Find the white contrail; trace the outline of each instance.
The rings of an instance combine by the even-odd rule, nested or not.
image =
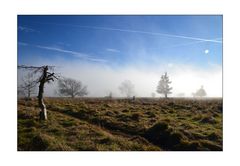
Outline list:
[[[166,48],[172,48],[182,46],[186,46],[195,44],[199,43],[203,43],[207,41],[195,41],[193,42],[184,43],[173,45]],[[220,40],[223,38],[214,38],[216,39],[211,39],[214,40]]]
[[[55,51],[63,53],[66,53],[71,55],[75,57],[87,60],[97,62],[103,62],[101,63],[109,62],[105,59],[96,58],[87,54],[79,52],[68,50],[63,49],[49,46],[36,45],[32,45],[28,43],[18,42],[19,45],[26,46],[30,46],[37,47],[43,49]]]
[[[170,37],[178,38],[187,39],[200,41],[205,42],[211,42],[218,43],[222,43],[222,41],[214,40],[210,39],[206,39],[193,37],[178,35],[168,34],[153,32],[141,31],[136,30],[122,29],[111,28],[105,27],[100,27],[86,26],[82,26],[76,25],[79,27],[86,28],[99,29],[104,30],[117,31],[128,32],[139,33],[152,35],[156,35]]]
[[[163,36],[177,38],[187,39],[199,41],[207,42],[222,43],[222,41],[210,39],[207,39],[194,37],[179,35],[169,34],[154,32],[142,31],[127,29],[122,29],[106,27],[90,26],[75,25],[71,24],[66,24],[50,23],[42,23],[38,22],[36,23],[43,24],[56,25],[67,26],[83,28],[94,29],[102,30],[117,31],[125,32],[136,33],[152,35]]]
[[[69,50],[62,49],[54,47],[43,46],[39,45],[33,45],[39,48],[50,50],[59,52],[71,54],[75,56],[75,57],[82,58],[86,58],[90,56],[87,55],[82,53]]]
[[[45,49],[59,52],[66,53],[70,54],[78,58],[80,58],[91,61],[98,62],[107,62],[107,60],[103,59],[96,58],[86,54],[74,51],[62,49],[54,47],[43,46],[39,45],[33,45],[33,46],[43,49]]]

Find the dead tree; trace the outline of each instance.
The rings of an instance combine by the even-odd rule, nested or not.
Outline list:
[[[53,70],[54,66],[40,66],[42,67],[30,66],[21,65],[17,67],[19,68],[33,70],[33,73],[40,73],[40,76],[38,80],[36,81],[39,83],[38,100],[39,108],[40,106],[40,111],[39,116],[40,120],[47,120],[47,110],[43,100],[44,87],[45,83],[49,83],[55,79],[58,79],[55,74],[54,72],[48,72],[49,70]]]

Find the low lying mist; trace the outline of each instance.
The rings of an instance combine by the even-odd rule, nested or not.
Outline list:
[[[180,65],[176,64],[172,65],[164,65],[157,67],[147,67],[139,65],[131,65],[120,67],[112,67],[108,65],[99,63],[78,62],[70,63],[63,63],[59,62],[54,64],[52,63],[38,64],[33,64],[38,66],[47,64],[50,65],[55,65],[56,67],[55,72],[60,74],[62,76],[75,79],[81,81],[85,86],[86,84],[89,93],[86,97],[102,97],[107,96],[111,92],[113,97],[124,97],[119,90],[119,86],[123,80],[130,80],[134,85],[134,92],[136,97],[152,97],[152,93],[155,93],[155,97],[163,96],[156,92],[156,88],[161,76],[164,72],[168,73],[170,81],[173,81],[170,85],[173,89],[169,97],[192,97],[192,93],[196,92],[196,90],[203,86],[207,94],[206,98],[207,97],[222,97],[222,70],[221,66],[216,65],[210,68],[206,69],[201,69],[194,67],[190,65]],[[46,84],[44,95],[46,96],[53,97],[58,96],[55,92],[57,88],[57,82],[55,82],[50,84]],[[22,76],[27,72],[25,71],[18,71],[18,85],[20,85]]]

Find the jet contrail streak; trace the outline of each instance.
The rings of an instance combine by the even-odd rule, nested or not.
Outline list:
[[[154,32],[142,31],[127,29],[123,29],[113,28],[105,27],[89,26],[76,25],[70,24],[66,24],[50,23],[42,23],[38,22],[36,23],[43,24],[56,25],[67,26],[83,28],[94,29],[102,30],[115,31],[125,32],[136,33],[152,35],[159,36],[163,36],[177,38],[187,39],[199,41],[208,42],[218,43],[222,43],[222,41],[210,39],[206,39],[194,37],[186,36],[179,35],[169,34]]]
[[[108,60],[97,58],[94,57],[84,53],[68,50],[58,48],[54,47],[43,46],[39,45],[32,45],[28,43],[18,42],[19,45],[26,46],[30,46],[37,47],[43,49],[55,51],[69,54],[74,56],[75,57],[80,58],[91,61],[98,62],[104,62],[102,63],[108,62]]]
[[[206,39],[193,37],[178,35],[167,34],[154,32],[140,31],[135,30],[121,29],[112,28],[104,27],[98,27],[88,26],[84,26],[76,25],[76,26],[84,28],[99,29],[103,30],[118,31],[126,32],[139,33],[153,35],[163,36],[170,37],[178,38],[187,39],[200,41],[205,42],[209,42],[222,43],[222,41],[214,40],[210,39]]]
[[[178,44],[167,47],[168,48],[172,48],[182,46],[186,46],[195,44],[199,43],[203,43],[207,41],[193,41],[195,42],[190,42],[186,43]],[[211,39],[214,40],[219,40],[223,38],[214,38],[216,39]]]

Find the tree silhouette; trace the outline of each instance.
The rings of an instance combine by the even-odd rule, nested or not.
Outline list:
[[[166,71],[165,74],[161,76],[161,79],[158,84],[157,88],[156,92],[157,90],[157,93],[162,94],[164,94],[165,98],[167,98],[167,95],[173,93],[169,91],[173,90],[171,89],[173,88],[168,85],[172,82],[170,81],[169,80],[169,76],[168,78]]]
[[[31,66],[19,65],[18,68],[23,69],[27,69],[33,71],[33,75],[34,74],[40,73],[40,77],[36,80],[39,85],[38,98],[38,102],[40,109],[40,111],[39,116],[40,120],[47,120],[47,110],[43,100],[44,87],[45,83],[49,83],[55,79],[58,79],[55,74],[54,72],[47,72],[50,70],[52,71],[54,68],[54,66],[39,66],[41,67]]]
[[[82,85],[81,81],[79,81],[69,78],[61,78],[63,79],[59,79],[58,84],[58,92],[60,95],[67,96],[71,96],[73,98],[77,96],[83,96],[88,94],[87,89],[87,87]]]
[[[33,73],[29,73],[23,78],[23,82],[19,87],[19,92],[20,92],[26,96],[28,100],[29,98],[30,100],[31,94],[33,94],[36,89],[36,86],[38,82],[34,76],[34,74]]]
[[[193,97],[203,97],[207,95],[206,91],[202,88],[204,87],[202,85],[201,88],[196,91],[196,93],[193,93]]]
[[[134,86],[130,80],[126,80],[124,81],[123,81],[119,87],[119,89],[121,93],[126,95],[127,98],[128,96],[128,98],[132,96],[134,93]]]

